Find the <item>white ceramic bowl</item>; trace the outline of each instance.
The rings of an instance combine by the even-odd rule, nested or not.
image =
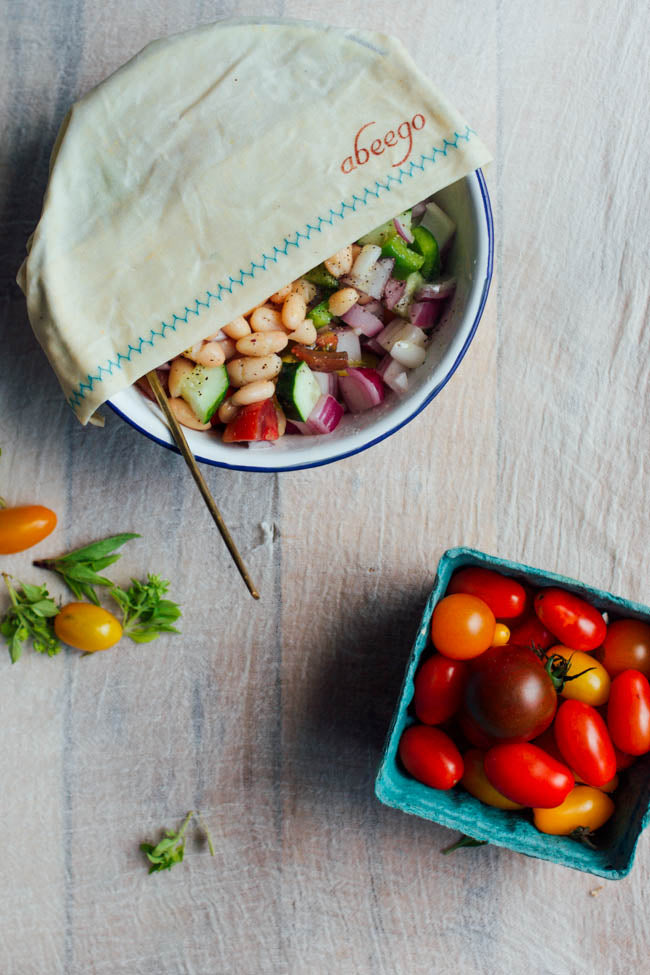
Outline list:
[[[397,431],[425,408],[441,390],[456,370],[472,340],[481,317],[491,281],[493,258],[493,224],[489,198],[483,175],[480,170],[437,193],[436,200],[455,222],[457,230],[451,251],[447,258],[445,271],[457,277],[457,289],[429,344],[425,363],[409,375],[409,390],[402,398],[391,392],[380,406],[358,415],[346,414],[334,433],[322,436],[285,436],[276,443],[259,445],[254,449],[238,444],[224,444],[219,435],[185,430],[189,445],[198,461],[231,469],[274,472],[319,466],[357,453],[379,442]],[[108,403],[117,414],[142,433],[163,446],[177,450],[158,408],[134,386],[112,397]]]

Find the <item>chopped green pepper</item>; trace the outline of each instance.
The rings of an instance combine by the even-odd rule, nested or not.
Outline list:
[[[328,307],[328,300],[326,299],[313,307],[308,313],[306,317],[312,320],[316,328],[319,329],[326,327],[331,321],[333,316]]]
[[[425,259],[423,255],[417,253],[409,248],[401,237],[397,236],[385,242],[382,248],[382,255],[390,258],[394,258],[395,262],[392,275],[395,279],[404,280],[415,271],[419,271],[424,263]]]
[[[338,289],[338,281],[333,275],[329,273],[322,263],[303,275],[303,278],[317,286],[332,289]]]
[[[414,238],[413,248],[425,258],[420,270],[421,275],[427,280],[440,273],[440,261],[439,248],[436,239],[432,233],[422,226],[414,227],[412,231]]]

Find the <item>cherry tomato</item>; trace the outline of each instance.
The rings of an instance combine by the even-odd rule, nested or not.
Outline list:
[[[497,741],[527,741],[538,736],[551,724],[557,708],[557,696],[552,680],[532,651],[521,647],[506,646],[491,648],[472,663],[465,689],[463,708],[484,734]]]
[[[628,755],[637,756],[650,752],[650,684],[645,676],[638,671],[630,669],[617,676],[612,683],[607,712],[607,723],[612,740],[617,748]]]
[[[486,735],[466,712],[461,711],[458,716],[458,723],[460,730],[467,741],[480,750],[485,751],[494,745],[499,743],[498,741]]]
[[[236,417],[225,428],[222,439],[224,443],[277,440],[279,436],[278,419],[276,410],[271,399],[253,403],[243,406]]]
[[[58,638],[68,645],[87,652],[106,650],[115,645],[122,637],[122,627],[118,620],[108,611],[91,603],[71,602],[62,608],[54,620],[54,629]]]
[[[558,588],[547,588],[536,594],[534,605],[536,614],[544,626],[553,633],[562,644],[576,650],[588,652],[600,646],[606,636],[607,628],[601,614],[591,605],[574,594]]]
[[[635,763],[637,756],[635,756],[624,753],[614,746],[614,748],[616,759],[616,766],[617,772],[624,770],[630,767]]]
[[[599,790],[607,794],[612,793],[618,788],[619,782],[619,777],[616,773],[613,778],[599,787]],[[573,771],[574,777],[577,784],[585,784],[581,778]]]
[[[495,647],[498,646],[503,646],[509,643],[510,631],[506,625],[501,623],[496,623],[491,645]]]
[[[567,681],[560,692],[562,697],[582,701],[595,707],[601,706],[608,700],[611,682],[608,674],[604,667],[590,655],[581,651],[576,651],[561,645],[556,645],[548,650],[548,657],[557,656],[571,662],[566,676],[570,678],[574,675],[581,675]]]
[[[48,508],[38,505],[27,505],[0,509],[0,554],[11,554],[23,551],[35,545],[49,535],[54,529],[57,523],[56,514]]]
[[[565,799],[574,785],[574,779],[569,769],[562,763],[558,762],[541,749],[530,743],[510,743],[495,746],[487,752],[484,761],[485,772],[490,783],[501,793],[511,800],[524,806],[547,808],[559,806]]]
[[[607,628],[607,632],[602,647],[596,651],[596,655],[612,678],[628,669],[634,669],[650,677],[650,625],[641,621],[633,619],[626,619],[613,622]]]
[[[515,580],[492,570],[480,567],[468,567],[454,573],[447,590],[448,594],[462,593],[476,596],[484,601],[490,607],[496,619],[508,619],[520,616],[524,610],[526,602],[526,593],[523,586]]]
[[[576,700],[565,700],[558,709],[554,725],[555,738],[559,749],[565,761],[585,783],[597,788],[608,782],[616,774],[616,758],[612,742],[605,723],[600,715],[592,706]]]
[[[510,638],[510,643],[514,645],[528,647],[534,646],[539,649],[546,650],[556,642],[556,639],[550,631],[546,629],[536,615],[532,615],[523,620],[511,629]]]
[[[478,749],[472,749],[463,754],[464,771],[460,784],[473,796],[488,805],[504,810],[523,809],[523,806],[508,799],[495,789],[488,780],[484,768],[484,752]]]
[[[452,660],[439,654],[436,654],[423,663],[415,677],[414,686],[414,708],[418,720],[429,725],[439,725],[455,714],[460,705],[467,675],[467,665],[462,661]]]
[[[535,738],[532,743],[546,752],[556,760],[564,764],[564,760],[556,742],[554,732],[551,725],[539,737]]]
[[[452,594],[443,598],[435,607],[432,618],[432,638],[434,645],[439,652],[453,659],[469,659],[480,655],[491,645],[495,630],[495,616],[485,602],[477,597],[465,594]]]
[[[535,825],[541,832],[552,835],[566,836],[581,828],[593,831],[599,828],[612,816],[615,807],[613,801],[600,790],[586,785],[579,785],[573,788],[562,804],[554,808],[533,808],[533,817]]]
[[[413,725],[406,729],[402,735],[399,745],[399,756],[406,770],[419,781],[431,787],[443,790],[449,790],[461,779],[464,769],[463,760],[457,748],[449,736],[437,728],[421,725]]]

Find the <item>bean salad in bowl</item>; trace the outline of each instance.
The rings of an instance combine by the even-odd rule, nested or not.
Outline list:
[[[393,220],[327,258],[329,269],[321,263],[224,327],[221,319],[206,327],[206,338],[175,359],[159,366],[158,375],[175,412],[183,421],[188,446],[198,461],[225,468],[266,472],[311,468],[357,454],[391,436],[420,414],[446,386],[465,356],[480,323],[492,277],[494,234],[489,196],[483,173],[479,170],[442,189],[397,218],[399,229]],[[176,450],[171,434],[145,378],[113,395],[107,402],[115,413],[141,433],[167,449]],[[432,272],[427,268],[431,258],[415,245],[419,227],[430,232],[438,245]],[[353,296],[349,288],[359,297],[344,311]],[[272,385],[245,389],[260,382]]]
[[[187,428],[222,438],[223,442],[245,444],[276,441],[283,436],[329,435],[337,428],[345,412],[360,414],[381,404],[388,392],[401,397],[409,388],[409,373],[426,362],[428,340],[457,284],[454,278],[444,274],[444,261],[457,228],[445,212],[430,198],[331,255],[327,260],[161,367],[159,374],[177,420]],[[145,378],[140,384],[145,394],[149,389]]]

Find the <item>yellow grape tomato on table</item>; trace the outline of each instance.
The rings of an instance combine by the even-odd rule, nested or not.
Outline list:
[[[90,603],[72,602],[62,608],[54,620],[54,630],[60,640],[70,646],[86,652],[95,652],[109,649],[119,642],[122,636],[122,627],[119,621],[109,612],[102,607]]]

